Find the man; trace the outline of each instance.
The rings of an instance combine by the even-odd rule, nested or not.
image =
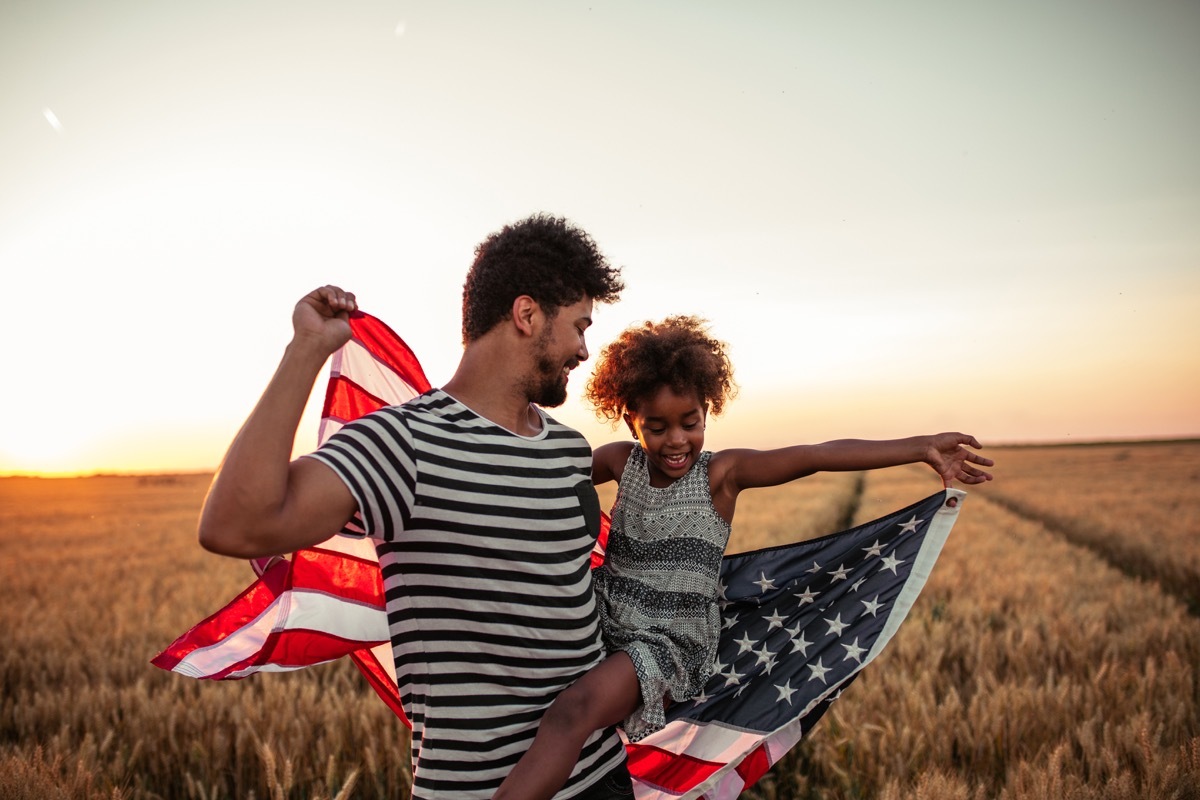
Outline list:
[[[603,658],[588,560],[599,528],[599,504],[590,480],[591,449],[579,433],[556,422],[539,408],[564,402],[569,372],[589,356],[585,341],[594,302],[615,302],[622,288],[618,269],[611,267],[587,234],[561,219],[537,214],[494,233],[478,246],[463,292],[463,357],[450,382],[400,406],[386,408],[348,424],[316,452],[288,463],[295,432],[313,383],[329,355],[349,339],[348,314],[357,308],[355,296],[331,285],[315,290],[298,302],[293,315],[294,336],[264,394],[228,450],[202,510],[198,537],[205,549],[242,559],[284,553],[316,544],[338,530],[375,539],[383,578],[398,688],[411,726],[414,798],[489,798],[532,740],[542,714],[557,694]],[[561,799],[631,796],[622,743],[611,728],[590,738]]]

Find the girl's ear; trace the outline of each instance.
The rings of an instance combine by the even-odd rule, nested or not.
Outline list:
[[[623,413],[623,419],[629,429],[635,440],[638,439],[638,434],[632,418],[628,412]]]

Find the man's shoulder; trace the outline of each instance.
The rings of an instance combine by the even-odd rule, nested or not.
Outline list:
[[[546,439],[569,440],[576,440],[587,444],[586,437],[576,429],[566,424],[559,421],[543,409],[535,406],[541,415],[546,429]]]
[[[439,388],[431,388],[399,404],[390,407],[403,412],[420,413],[437,413],[456,403],[455,399]]]

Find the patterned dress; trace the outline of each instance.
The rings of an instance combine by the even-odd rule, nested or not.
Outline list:
[[[640,683],[642,704],[624,723],[625,734],[634,742],[664,727],[664,696],[678,702],[696,696],[712,674],[721,621],[718,603],[720,563],[732,528],[713,509],[707,466],[712,452],[704,451],[686,475],[664,489],[651,487],[645,452],[635,445],[626,464],[613,508],[605,563],[594,574],[602,632],[609,652],[625,651],[632,660]]]

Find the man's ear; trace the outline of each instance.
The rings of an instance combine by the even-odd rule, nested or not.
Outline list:
[[[520,295],[514,299],[512,309],[512,318],[514,326],[524,335],[533,335],[536,320],[541,314],[540,305],[531,297],[527,295]]]

